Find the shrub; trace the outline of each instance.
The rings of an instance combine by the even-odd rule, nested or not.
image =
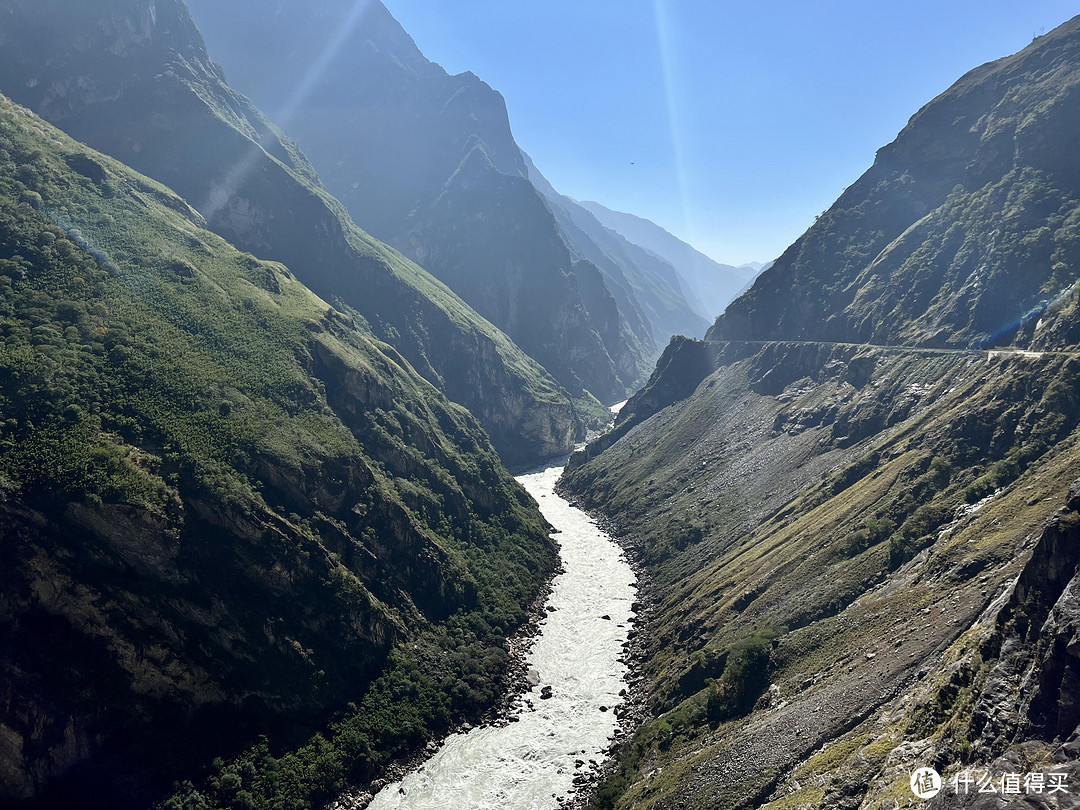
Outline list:
[[[736,642],[729,648],[723,674],[711,683],[706,698],[706,715],[711,722],[719,722],[748,713],[769,685],[769,673],[773,643],[779,634],[777,630],[767,629],[755,633]]]

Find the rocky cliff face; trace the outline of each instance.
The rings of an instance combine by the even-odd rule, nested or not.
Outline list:
[[[605,433],[571,456],[566,468],[572,471],[612,446],[631,429],[668,406],[689,397],[698,386],[716,367],[715,357],[706,343],[676,335],[662,354],[652,375],[643,387],[629,399],[620,411],[611,430]]]
[[[361,225],[428,269],[512,338],[573,393],[581,386],[607,402],[618,400],[643,377],[655,351],[655,333],[664,341],[674,332],[702,325],[678,290],[639,271],[640,283],[632,288],[602,267],[602,279],[575,258],[598,262],[575,245],[578,240],[531,181],[526,159],[514,141],[502,96],[470,72],[452,76],[426,58],[378,0],[359,6],[337,0],[280,4],[274,15],[265,15],[261,3],[246,0],[223,9],[219,4],[194,2],[194,12],[234,80],[265,108],[290,116],[284,124],[321,170],[329,187]],[[641,319],[640,293],[663,288],[674,317],[661,306],[646,310],[653,323]],[[620,285],[622,289],[599,295],[592,288]],[[593,251],[604,255],[587,236],[580,235]]]
[[[963,703],[970,707],[966,717],[945,735],[926,746],[923,754],[943,771],[961,773],[961,780],[930,803],[933,808],[983,808],[1003,806],[988,793],[978,794],[977,786],[988,774],[1000,780],[1005,774],[1063,773],[1067,791],[1045,789],[1045,799],[1021,787],[1023,794],[1008,797],[1005,807],[1031,807],[1044,800],[1047,807],[1068,807],[1075,803],[1067,786],[1080,776],[1076,731],[1080,726],[1080,658],[1077,654],[1080,560],[1077,550],[1077,486],[1069,491],[1068,503],[1043,531],[1001,610],[980,629],[978,652],[951,665],[949,681],[934,684],[938,692],[925,695],[931,705]],[[963,774],[972,774],[975,785],[970,784]]]
[[[248,100],[231,89],[209,56],[182,0],[117,0],[80,4],[13,0],[7,4],[4,30],[0,34],[0,88],[76,137],[172,187],[205,216],[208,226],[240,247],[262,257],[285,262],[315,291],[365,319],[379,337],[396,346],[422,375],[481,417],[509,463],[519,463],[567,450],[582,427],[568,396],[545,371],[450,291],[419,268],[357,229],[339,204],[324,191],[298,147],[279,133]]]
[[[879,150],[876,161],[717,323],[711,335],[718,339],[788,339],[843,340],[965,347],[1032,339],[1039,316],[1069,289],[1077,260],[1075,230],[1079,190],[1074,159],[1064,133],[1075,130],[1077,109],[1072,90],[1077,68],[1077,23],[1069,22],[1014,56],[976,68],[917,113],[893,143]]]
[[[316,730],[327,779],[366,778],[462,716],[475,716],[497,696],[507,657],[502,647],[557,559],[535,506],[506,473],[478,422],[419,376],[400,353],[309,292],[284,265],[254,259],[203,228],[204,219],[168,189],[65,136],[25,109],[0,96],[0,802],[6,806],[144,807],[165,796],[173,779],[201,779],[215,757],[234,757],[266,733],[275,751],[297,749]],[[270,800],[278,792],[322,801],[329,787],[265,762],[236,784],[274,771],[275,784],[256,789]],[[451,626],[469,673],[446,661],[419,683],[410,680],[418,657],[447,637]],[[359,727],[371,742],[344,755],[342,737],[327,730],[331,719]],[[410,717],[407,734],[385,719],[388,710]],[[386,681],[409,685],[388,699]]]
[[[595,799],[602,808],[872,808],[913,806],[910,773],[922,765],[939,769],[948,784],[930,807],[1072,807],[1072,795],[1000,794],[1004,774],[1053,771],[1075,779],[1079,715],[1075,712],[1075,464],[1080,441],[1079,356],[1075,340],[1080,262],[1071,254],[1077,156],[1060,144],[1077,108],[1068,87],[1080,64],[1080,23],[1072,21],[1013,57],[979,68],[921,111],[865,175],[711,329],[704,342],[673,340],[648,385],[627,404],[614,431],[573,462],[565,487],[634,537],[656,602],[644,674],[651,715]],[[957,792],[952,779],[991,773],[999,795]]]
[[[408,229],[395,238],[395,243],[424,266],[428,267],[488,319],[497,324],[578,398],[589,392],[609,403],[624,398],[627,384],[637,377],[623,381],[580,296],[572,259],[555,228],[551,215],[537,192],[524,177],[499,173],[481,144],[468,153],[435,199],[408,217]]]

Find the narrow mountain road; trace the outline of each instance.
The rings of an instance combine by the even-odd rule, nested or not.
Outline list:
[[[843,348],[866,349],[936,356],[972,356],[985,355],[988,361],[1013,357],[1028,359],[1040,359],[1045,356],[1060,357],[1080,357],[1080,351],[1071,352],[1056,350],[1034,351],[1013,347],[1005,347],[989,349],[975,349],[971,348],[957,349],[946,348],[824,341],[790,340],[719,340],[709,342],[714,345],[733,344],[765,347],[770,346],[819,346]]]

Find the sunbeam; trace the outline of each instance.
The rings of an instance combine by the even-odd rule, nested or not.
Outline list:
[[[336,57],[371,4],[371,0],[356,0],[333,37],[314,62],[287,101],[277,113],[273,123],[280,129],[285,130],[309,93]],[[255,143],[229,172],[224,180],[211,188],[208,198],[200,210],[208,222],[214,219],[233,196],[260,160],[266,154],[261,145]]]
[[[276,114],[275,123],[283,129],[296,113],[302,103],[316,83],[325,72],[345,44],[358,23],[371,4],[371,0],[356,0],[341,26],[313,64],[288,100]]]
[[[1029,309],[1025,313],[988,336],[973,348],[986,349],[994,347],[998,340],[1019,330],[1034,320],[1039,319],[1049,310],[1063,301],[1074,291],[1075,287],[1071,286],[1062,290],[1053,299],[1041,301]]]
[[[682,128],[677,101],[676,72],[673,56],[674,48],[674,39],[666,6],[666,0],[654,0],[654,6],[659,52],[662,69],[670,137],[678,182],[684,229],[688,233],[694,230],[690,211],[686,165],[682,141]]]

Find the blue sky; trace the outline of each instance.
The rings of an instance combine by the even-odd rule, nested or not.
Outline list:
[[[454,74],[469,69],[505,95],[516,139],[561,192],[648,217],[724,263],[774,259],[872,163],[876,149],[892,140],[914,112],[971,68],[1023,48],[1035,36],[1080,13],[1080,1],[910,0],[901,3],[876,0],[749,1],[705,0],[383,0],[426,55]]]

